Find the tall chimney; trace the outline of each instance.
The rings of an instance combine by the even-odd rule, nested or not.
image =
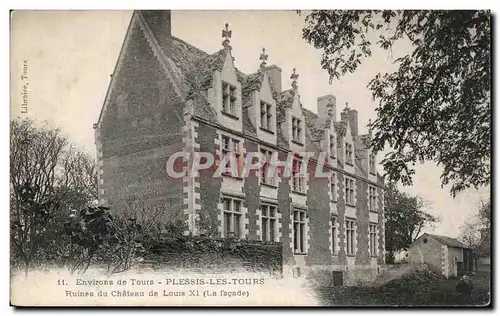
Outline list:
[[[171,37],[171,10],[141,10],[142,15],[148,24],[153,34],[166,55],[166,56],[171,57],[172,44]]]
[[[336,122],[336,99],[333,95],[329,94],[331,95],[327,95],[320,97],[317,98],[317,106],[318,116],[322,118],[332,118],[334,122],[335,120]]]
[[[353,109],[349,109],[348,113],[349,123],[349,124],[351,128],[351,132],[353,136],[357,136],[358,134],[358,114],[357,110]]]
[[[275,65],[270,65],[272,66],[266,67],[266,71],[268,75],[270,80],[270,84],[273,91],[278,93],[282,92],[282,80],[281,75],[282,71],[279,67]]]

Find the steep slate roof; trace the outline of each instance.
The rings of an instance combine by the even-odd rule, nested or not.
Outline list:
[[[305,122],[307,127],[308,127],[311,138],[311,140],[316,141],[320,141],[323,137],[325,130],[329,128],[331,123],[331,120],[327,118],[321,118],[317,116],[317,114],[307,109],[303,108],[302,112],[305,118]]]
[[[263,71],[259,70],[258,72],[254,73],[242,78],[243,81],[242,86],[242,107],[245,108],[253,105],[252,94],[253,91],[260,90],[263,81],[264,75]]]
[[[277,107],[283,108],[292,106],[295,93],[293,89],[289,89],[277,94],[276,93]]]
[[[204,89],[212,83],[213,72],[222,70],[228,50],[222,49],[211,55],[176,37],[172,36],[172,59],[176,67],[177,75],[182,79],[185,96],[193,97],[195,114],[210,121],[216,122],[216,112],[209,103]],[[237,78],[242,84],[243,129],[245,133],[256,136],[256,128],[252,123],[248,115],[247,107],[252,105],[252,92],[261,88],[265,72],[263,68],[254,73],[247,75],[236,69]],[[306,130],[312,142],[319,142],[323,137],[325,130],[331,123],[330,119],[321,118],[315,113],[302,107],[302,112],[305,118]],[[276,118],[278,123],[285,121],[285,108],[292,106],[296,91],[289,89],[279,93],[272,91],[276,101]],[[336,133],[345,136],[348,122],[342,120],[337,122],[333,122]],[[278,145],[282,147],[288,147],[288,143],[281,131],[278,129],[277,138]],[[366,175],[366,171],[362,167],[360,162],[356,160],[355,165],[356,173]],[[361,135],[359,140],[365,143],[367,135]]]
[[[242,121],[243,125],[243,132],[250,135],[257,136],[256,128],[255,127],[251,121],[248,114],[248,108],[243,108],[243,117]]]

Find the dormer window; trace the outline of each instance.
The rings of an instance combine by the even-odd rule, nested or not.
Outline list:
[[[335,150],[336,146],[335,142],[335,138],[332,134],[330,137],[329,149],[331,158],[332,157],[335,157]]]
[[[299,119],[295,117],[292,117],[292,140],[295,142],[301,143],[302,133],[302,121]]]
[[[267,131],[272,131],[272,105],[268,103],[261,101],[260,106],[261,112],[261,120],[260,124],[261,128]]]
[[[222,82],[222,112],[231,116],[233,116],[237,118],[237,114],[236,99],[237,101],[236,92],[236,87],[228,83],[224,82]]]
[[[376,174],[375,163],[375,155],[371,154],[369,156],[369,167],[370,173],[375,174]]]
[[[345,145],[346,163],[352,165],[353,163],[353,145],[349,143],[346,143]]]

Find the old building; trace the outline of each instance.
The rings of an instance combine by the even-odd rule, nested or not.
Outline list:
[[[223,26],[222,48],[211,55],[171,35],[170,11],[136,11],[132,16],[100,116],[94,127],[99,160],[99,200],[119,210],[129,201],[142,201],[144,213],[160,210],[157,222],[180,221],[193,233],[223,237],[230,236],[282,243],[287,273],[298,275],[317,269],[336,273],[348,280],[376,274],[378,266],[384,263],[384,224],[382,182],[376,171],[375,156],[367,146],[371,134],[358,135],[358,112],[346,106],[337,118],[336,97],[329,95],[317,98],[317,114],[305,109],[301,103],[298,75],[294,68],[289,80],[278,66],[268,65],[265,51],[260,55],[261,67],[248,75],[236,69],[230,41],[232,33],[227,24]],[[232,151],[239,159],[249,153],[278,154],[280,162],[292,157],[292,174],[267,177],[264,172],[250,172],[248,176],[215,175],[215,167],[177,177],[168,176],[165,165],[171,156],[178,152],[211,153],[218,157]],[[316,177],[312,169],[324,160],[326,176]],[[193,161],[185,159],[181,167],[191,170]],[[307,162],[307,176],[296,171]],[[315,155],[307,160],[305,152],[311,152]],[[266,162],[261,171],[270,167]]]
[[[446,277],[455,276],[469,273],[474,270],[474,258],[472,250],[461,242],[454,238],[426,233],[415,240],[408,250],[408,262],[414,264],[426,263],[431,270]]]

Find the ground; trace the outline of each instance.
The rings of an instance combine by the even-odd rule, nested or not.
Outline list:
[[[353,286],[349,287],[345,286],[340,287],[324,286],[317,288],[318,296],[322,303],[328,306],[437,306],[450,306],[463,305],[486,306],[489,304],[488,293],[490,290],[490,272],[478,272],[471,277],[474,288],[472,292],[472,303],[467,304],[461,301],[457,295],[455,289],[458,278],[453,278],[447,279],[438,277],[434,274],[426,272],[422,273],[414,274],[393,280],[386,284],[381,286]]]

